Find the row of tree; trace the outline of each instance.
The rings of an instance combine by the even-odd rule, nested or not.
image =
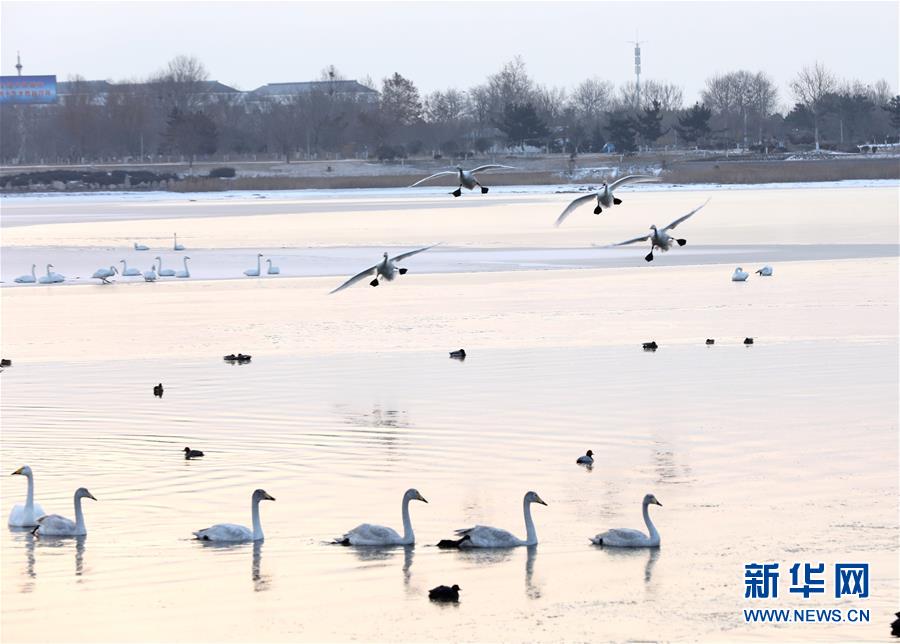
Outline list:
[[[858,81],[840,81],[820,63],[802,69],[791,83],[791,108],[782,114],[777,88],[767,73],[742,70],[711,76],[696,104],[685,108],[682,90],[676,84],[651,80],[619,86],[598,78],[586,79],[571,91],[535,84],[521,58],[513,59],[479,85],[466,90],[450,89],[422,96],[413,81],[396,73],[382,81],[377,100],[364,100],[356,94],[332,90],[343,77],[333,66],[324,70],[315,89],[286,96],[261,97],[245,93],[219,93],[209,90],[207,70],[196,58],[179,56],[149,79],[100,88],[82,79],[72,79],[69,91],[56,106],[3,106],[0,115],[0,157],[5,162],[71,162],[176,155],[192,158],[199,155],[280,155],[284,158],[363,155],[381,158],[427,154],[449,157],[504,148],[536,148],[577,153],[615,149],[620,152],[656,146],[774,148],[789,146],[841,147],[849,150],[862,143],[896,141],[900,117],[900,101],[884,80],[868,86]]]

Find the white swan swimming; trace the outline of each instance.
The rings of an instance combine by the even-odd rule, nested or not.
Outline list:
[[[82,498],[97,499],[85,488],[81,487],[74,494],[75,522],[69,519],[56,514],[46,515],[37,519],[37,525],[32,532],[37,536],[79,536],[87,534],[81,503]]]
[[[14,505],[9,515],[8,524],[11,527],[32,527],[37,525],[37,519],[44,515],[45,513],[41,505],[34,502],[34,490],[33,473],[30,467],[25,465],[15,471],[10,475],[24,475],[27,479],[27,494],[25,503]]]
[[[379,263],[364,270],[349,279],[328,294],[332,294],[342,290],[367,277],[374,276],[374,278],[369,284],[374,287],[379,285],[379,276],[388,281],[392,281],[397,273],[404,276],[409,269],[396,267],[395,263],[432,248],[438,244],[435,244],[430,246],[403,253],[393,257],[389,257],[387,252],[383,253],[383,260]]]
[[[654,225],[650,226],[651,233],[638,237],[633,238],[613,245],[611,246],[621,246],[635,243],[650,240],[651,244],[650,253],[643,258],[648,262],[653,261],[653,250],[658,249],[662,252],[667,252],[676,241],[679,246],[683,246],[688,242],[684,239],[676,239],[667,233],[688,219],[701,209],[708,203],[709,199],[707,201],[693,210],[672,222],[663,228],[659,229]]]
[[[589,449],[586,454],[577,458],[576,463],[586,465],[591,465],[594,463],[593,452]]]
[[[272,265],[272,259],[267,259],[268,268],[266,273],[270,275],[275,275],[280,274],[280,268]]]
[[[109,284],[108,278],[117,273],[118,272],[117,267],[111,266],[108,268],[101,268],[96,270],[92,276],[92,278],[99,279],[101,280],[101,284]]]
[[[614,196],[613,191],[619,187],[627,183],[650,182],[655,182],[660,180],[656,177],[645,175],[628,175],[617,180],[610,184],[603,183],[598,191],[581,196],[573,200],[564,210],[559,216],[555,222],[555,226],[560,226],[564,221],[573,211],[586,202],[596,199],[597,203],[593,213],[599,215],[602,211],[602,207],[610,208],[614,205],[618,205],[623,202]]]
[[[259,511],[259,503],[263,500],[276,500],[262,489],[256,489],[251,498],[252,530],[240,525],[232,524],[217,524],[205,529],[199,530],[193,533],[197,539],[201,540],[219,542],[234,542],[257,541],[264,539],[264,535],[261,527]]]
[[[173,250],[176,251],[181,251],[185,250],[184,246],[178,243],[177,240],[177,233],[174,233],[174,237]]]
[[[402,500],[402,519],[404,532],[402,536],[391,528],[379,525],[367,524],[361,524],[334,541],[342,545],[365,546],[381,546],[410,545],[415,543],[415,538],[411,523],[409,512],[409,503],[412,499],[428,503],[416,489],[409,489],[404,494]]]
[[[244,271],[244,276],[254,276],[258,277],[260,275],[261,265],[261,259],[263,255],[260,252],[257,256],[257,266],[255,269],[251,268]]]
[[[126,260],[123,259],[119,262],[123,264],[123,268],[120,274],[123,276],[141,276],[140,270],[136,268],[128,268]]]
[[[148,246],[135,242],[134,245],[134,250],[139,251],[145,251],[149,250],[149,246]]]
[[[761,276],[773,276],[773,268],[769,265],[765,265],[765,266],[755,272]]]
[[[188,268],[187,261],[191,259],[188,255],[183,258],[184,269],[183,271],[179,271],[174,275],[178,278],[190,278],[191,276]]]
[[[161,257],[158,256],[154,258],[158,261],[158,267],[157,272],[158,276],[163,277],[172,277],[176,275],[174,269],[163,269]]]
[[[65,281],[65,277],[57,273],[51,271],[50,269],[54,267],[52,264],[47,264],[47,274],[38,279],[38,283],[45,284],[59,283]]]
[[[596,545],[615,547],[656,547],[660,545],[660,536],[649,516],[648,507],[651,504],[662,506],[653,494],[646,494],[642,502],[642,514],[649,533],[649,536],[638,530],[624,528],[618,529],[612,529],[597,535],[589,540]]]
[[[35,273],[36,265],[32,263],[31,271],[30,275],[28,274],[17,277],[14,281],[17,283],[36,283],[36,278]]]
[[[461,537],[458,541],[458,548],[504,548],[520,546],[529,546],[538,544],[537,536],[531,513],[531,503],[537,503],[547,505],[536,492],[530,491],[525,494],[523,501],[523,508],[526,531],[526,536],[524,540],[518,538],[508,531],[488,526],[477,525],[471,528],[456,530],[456,534]]]
[[[464,187],[471,190],[478,186],[483,194],[487,193],[489,189],[481,185],[474,176],[476,173],[492,169],[516,169],[510,166],[495,164],[488,164],[469,170],[465,170],[460,166],[456,166],[456,170],[448,170],[439,172],[418,181],[411,185],[410,188],[417,186],[436,177],[448,175],[457,175],[460,184],[458,188],[451,193],[455,197],[461,196],[461,188]]]
[[[155,271],[156,267],[155,265],[152,265],[150,270],[143,273],[143,277],[146,282],[155,282],[157,279],[157,275]]]
[[[735,282],[741,282],[746,281],[749,275],[747,272],[742,269],[742,267],[737,267],[734,272],[731,279]]]

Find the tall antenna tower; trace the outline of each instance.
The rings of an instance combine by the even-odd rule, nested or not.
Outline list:
[[[20,55],[18,51],[17,52],[17,63],[15,67],[16,67],[18,74],[18,76],[21,76],[22,74],[23,65],[21,63]]]
[[[638,33],[636,30],[636,41],[627,41],[634,44],[634,66],[636,83],[635,102],[635,109],[640,109],[641,104],[640,97],[640,84],[641,62],[641,42],[638,38]]]

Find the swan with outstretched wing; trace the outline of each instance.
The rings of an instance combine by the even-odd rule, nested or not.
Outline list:
[[[594,210],[594,214],[601,214],[603,207],[610,208],[614,205],[620,205],[622,200],[614,196],[614,190],[628,183],[655,182],[660,180],[656,177],[645,175],[628,175],[608,184],[604,182],[598,191],[581,196],[573,200],[564,210],[559,216],[555,222],[555,226],[560,226],[571,213],[583,204],[596,199],[597,204]]]
[[[436,177],[451,175],[457,175],[460,184],[458,188],[451,193],[454,197],[458,197],[462,194],[460,190],[464,187],[472,191],[476,186],[480,188],[482,194],[486,194],[489,190],[476,179],[475,174],[481,172],[493,169],[516,169],[514,167],[498,164],[486,164],[470,170],[464,170],[461,166],[457,166],[455,170],[448,170],[439,172],[418,181],[409,187],[415,187]]]
[[[349,287],[363,279],[369,277],[375,278],[369,284],[374,287],[379,285],[379,278],[389,281],[393,280],[397,274],[405,275],[409,269],[396,267],[396,263],[412,256],[430,249],[439,244],[434,244],[430,246],[403,253],[390,258],[387,252],[383,253],[383,258],[381,262],[358,273],[330,292],[329,294],[335,293]]]

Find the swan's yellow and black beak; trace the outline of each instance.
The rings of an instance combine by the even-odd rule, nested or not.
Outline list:
[[[24,467],[25,466],[21,467],[15,471],[10,474],[12,475],[20,475],[23,473]]]
[[[546,506],[549,505],[538,496],[536,494],[535,502],[539,503]]]
[[[97,499],[89,492],[85,495],[89,498],[96,501]]]
[[[427,503],[429,502],[419,493],[416,498],[421,501]]]
[[[276,499],[267,493],[265,493],[265,495],[263,498],[266,500],[270,500],[275,501]]]

